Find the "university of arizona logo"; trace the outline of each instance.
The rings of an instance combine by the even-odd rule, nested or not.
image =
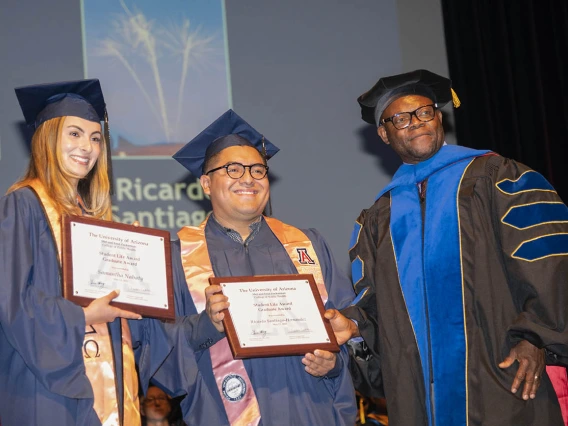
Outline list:
[[[238,401],[242,399],[246,393],[246,384],[244,380],[241,376],[234,374],[229,374],[223,379],[222,386],[222,392],[224,397],[230,401],[234,402]]]
[[[310,257],[308,253],[306,248],[297,248],[298,258],[299,263],[302,264],[315,264],[314,260]]]

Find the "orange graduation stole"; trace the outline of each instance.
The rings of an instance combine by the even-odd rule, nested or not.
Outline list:
[[[210,352],[213,370],[219,392],[229,421],[232,426],[258,425],[261,418],[257,399],[242,360],[233,359],[227,339],[225,337],[210,348]],[[205,229],[209,216],[197,227],[186,226],[179,231],[178,235],[181,245],[181,257],[187,284],[198,313],[205,309],[205,297],[204,290],[209,284],[208,278],[214,275],[206,244]],[[299,274],[313,274],[313,275],[324,304],[327,300],[327,294],[319,261],[312,244],[308,237],[298,229],[272,218],[264,217],[269,227],[286,250]]]
[[[93,389],[94,397],[94,408],[103,426],[112,426],[120,424],[115,372],[112,345],[107,324],[95,324],[86,328],[83,347],[83,355],[86,373]],[[124,419],[123,424],[129,426],[139,426],[141,422],[139,410],[138,391],[138,380],[135,368],[135,364],[130,331],[126,319],[121,319],[122,338],[124,397]],[[44,208],[58,252],[58,259],[61,267],[61,216],[40,180],[34,180],[30,184]]]

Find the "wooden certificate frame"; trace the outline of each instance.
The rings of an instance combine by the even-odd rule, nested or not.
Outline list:
[[[213,277],[209,279],[211,285],[220,285],[224,294],[229,296],[230,307],[224,313],[223,325],[234,359],[298,355],[303,355],[316,349],[339,352],[339,348],[329,320],[323,318],[324,306],[312,274],[292,274],[284,275],[226,277]]]
[[[62,217],[62,253],[63,297],[81,306],[87,306],[93,300],[103,296],[115,289],[120,289],[120,294],[110,305],[146,316],[170,321],[175,319],[175,311],[170,244],[170,235],[168,231],[131,225],[88,217],[71,215]]]

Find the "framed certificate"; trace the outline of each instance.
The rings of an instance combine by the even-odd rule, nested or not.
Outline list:
[[[120,289],[120,295],[110,304],[145,316],[170,320],[175,319],[175,313],[169,232],[80,216],[65,216],[63,220],[62,233],[63,294],[65,298],[81,306],[87,306],[92,300],[106,295],[113,290]]]
[[[225,330],[234,358],[239,359],[245,358],[293,355],[301,355],[319,349],[335,352],[340,351],[329,321],[323,317],[324,307],[312,274],[285,275],[226,277],[210,277],[210,284],[221,286],[223,294],[228,297],[230,304],[223,320]]]

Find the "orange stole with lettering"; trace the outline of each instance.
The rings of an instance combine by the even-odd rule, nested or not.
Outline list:
[[[112,345],[107,324],[96,324],[86,327],[83,349],[83,356],[87,375],[93,389],[94,397],[94,408],[103,426],[113,426],[119,424],[119,415]],[[123,370],[124,392],[124,425],[137,426],[141,425],[138,396],[138,380],[135,368],[135,364],[130,331],[126,319],[121,319],[122,337]],[[42,205],[48,219],[54,240],[57,247],[59,263],[61,267],[61,216],[41,182],[34,180],[29,185],[35,192]]]
[[[216,382],[231,426],[258,425],[260,421],[260,412],[254,391],[244,365],[242,361],[233,359],[227,339],[224,338],[209,348]],[[205,235],[205,229],[209,216],[197,227],[184,227],[178,232],[181,248],[181,258],[188,287],[195,305],[198,312],[202,312],[205,308],[205,288],[209,286],[209,277],[213,276],[213,270],[209,257]],[[308,237],[300,230],[273,218],[264,217],[266,223],[286,250],[299,274],[313,274],[321,298],[325,304],[328,297],[319,261],[312,244]],[[245,393],[242,399],[236,400],[223,397],[223,385],[234,376],[240,376],[244,382]]]

